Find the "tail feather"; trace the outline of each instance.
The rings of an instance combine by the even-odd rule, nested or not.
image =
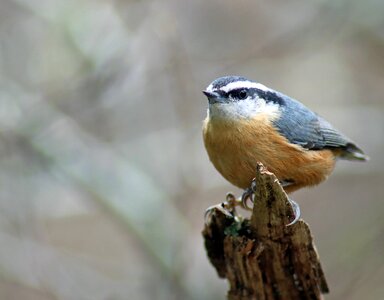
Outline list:
[[[340,155],[340,158],[348,160],[368,161],[369,159],[370,158],[366,155],[364,153],[359,147],[352,143],[348,143],[343,150]]]

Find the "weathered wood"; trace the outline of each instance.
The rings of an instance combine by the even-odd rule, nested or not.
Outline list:
[[[254,201],[253,211],[250,220],[239,217],[234,208],[228,208],[233,217],[223,213],[221,209],[213,208],[211,212],[203,233],[208,256],[221,278],[227,278],[230,285],[227,298],[233,300],[252,299],[264,300],[281,299],[287,300],[294,299],[322,299],[321,293],[328,293],[328,288],[325,278],[309,227],[302,219],[290,226],[286,226],[292,218],[293,213],[287,196],[275,176],[259,164],[257,170],[255,181],[257,186]]]

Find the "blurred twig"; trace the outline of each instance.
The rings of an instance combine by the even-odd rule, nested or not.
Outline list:
[[[344,25],[348,22],[354,2],[348,1],[339,1],[336,5],[334,1],[326,1],[318,5],[318,9],[314,15],[293,28],[282,28],[280,32],[274,36],[268,36],[263,40],[255,39],[252,47],[247,48],[233,60],[229,58],[221,59],[224,61],[222,69],[226,70],[248,64],[251,60],[257,57],[270,57],[270,58],[290,55],[300,53],[301,57],[308,53],[317,53],[324,47],[328,46],[338,37],[345,27]],[[327,43],[323,43],[326,39]]]
[[[29,107],[29,117],[11,126],[0,122],[1,127],[24,137],[36,151],[60,172],[92,195],[95,200],[108,212],[112,215],[114,219],[119,221],[141,241],[143,248],[160,269],[159,273],[168,277],[178,288],[180,297],[187,299],[193,299],[187,288],[183,286],[174,266],[176,251],[181,248],[186,233],[190,231],[189,227],[184,218],[167,199],[165,194],[148,175],[143,172],[120,153],[83,131],[74,120],[56,110],[46,102],[42,101],[31,106],[26,103],[21,103],[25,108]]]

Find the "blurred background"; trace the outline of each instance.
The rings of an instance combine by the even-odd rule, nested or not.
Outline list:
[[[327,119],[361,146],[372,159],[367,163],[339,162],[336,170],[327,182],[315,188],[299,191],[292,196],[301,206],[303,218],[310,224],[331,291],[327,299],[382,299],[384,295],[384,205],[382,187],[384,180],[384,2],[377,0],[358,1],[342,0],[207,1],[37,0],[0,0],[0,299],[225,299],[227,284],[218,277],[206,257],[201,234],[204,210],[209,206],[223,201],[227,192],[242,193],[222,178],[208,160],[202,141],[201,126],[206,114],[207,101],[201,92],[215,77],[231,74],[246,76],[300,100]]]

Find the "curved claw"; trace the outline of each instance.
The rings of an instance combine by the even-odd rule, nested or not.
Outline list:
[[[216,209],[220,211],[225,215],[228,217],[233,217],[230,212],[226,209],[224,203],[222,203],[220,204],[214,205],[207,208],[204,214],[204,221],[206,225],[208,225],[210,221],[210,219],[215,208]]]
[[[248,201],[249,199],[252,203],[253,205],[254,199],[252,199],[253,194],[256,192],[256,187],[257,187],[255,179],[253,179],[250,187],[246,189],[242,195],[241,200],[241,204],[244,209],[248,210],[252,210],[252,207],[248,206]]]
[[[237,204],[237,201],[234,195],[230,193],[228,193],[226,198],[226,202],[223,202],[219,204],[211,206],[207,208],[204,214],[204,220],[206,225],[210,224],[209,223],[210,218],[214,209],[216,209],[223,213],[224,215],[228,217],[233,218],[234,216],[231,212]]]
[[[253,192],[252,188],[249,188],[245,190],[241,197],[241,204],[244,209],[248,210],[252,210],[253,209],[249,206],[248,205],[248,200],[250,200],[253,204],[253,200],[252,198]]]
[[[290,203],[295,216],[293,220],[288,224],[285,226],[289,226],[295,224],[299,219],[301,215],[301,212],[300,207],[297,202],[294,201],[289,198],[288,199]]]

